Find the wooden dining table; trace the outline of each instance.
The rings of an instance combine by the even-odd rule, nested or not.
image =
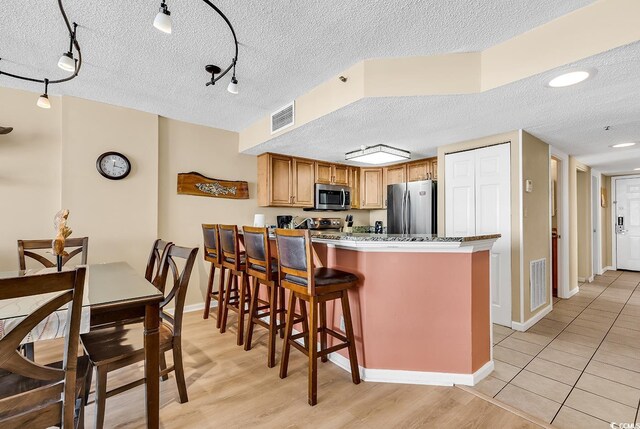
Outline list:
[[[160,384],[159,367],[159,329],[160,325],[159,306],[164,298],[160,291],[125,262],[113,262],[115,263],[88,264],[85,282],[85,295],[83,301],[83,310],[89,309],[89,329],[109,323],[138,318],[144,318],[145,382],[145,401],[147,428],[155,429],[159,428],[159,388]],[[22,298],[0,308],[0,327],[10,327],[14,321],[21,320],[43,303]],[[32,341],[56,338],[64,332],[63,326],[54,330],[35,327],[36,332],[31,337]],[[52,269],[0,272],[0,278],[43,274],[51,271]]]

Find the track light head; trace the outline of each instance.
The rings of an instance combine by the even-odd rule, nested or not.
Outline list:
[[[160,10],[156,16],[153,23],[154,27],[159,30],[165,33],[170,34],[172,33],[172,22],[170,16],[171,14],[164,0],[163,0],[160,6]]]
[[[62,69],[63,70],[70,72],[75,72],[75,59],[73,58],[73,54],[72,52],[68,52],[63,54],[60,58],[58,62],[58,67]]]
[[[51,105],[47,94],[43,94],[38,98],[37,102],[37,106],[44,109],[50,109]]]
[[[238,81],[235,76],[233,76],[227,88],[228,92],[232,93],[233,94],[238,94]]]

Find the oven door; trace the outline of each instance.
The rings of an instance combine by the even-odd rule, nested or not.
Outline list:
[[[315,187],[315,209],[320,210],[351,210],[350,187],[345,187],[332,185],[316,184]]]

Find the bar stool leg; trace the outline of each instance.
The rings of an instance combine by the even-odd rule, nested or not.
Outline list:
[[[268,287],[269,299],[269,322],[268,345],[268,358],[267,365],[270,369],[275,366],[275,342],[276,338],[277,314],[278,296],[275,283],[273,283]],[[257,296],[254,300],[257,301]]]
[[[231,287],[233,280],[233,273],[229,270],[228,276],[226,282],[224,302],[222,309],[221,323],[220,328],[220,332],[223,333],[226,331],[226,326],[228,314],[228,310],[230,299],[231,291]]]
[[[208,280],[207,289],[205,300],[203,319],[208,319],[209,315],[213,290],[213,286],[215,271],[215,266],[212,262]]]
[[[309,315],[309,325],[308,356],[309,360],[308,371],[308,403],[313,406],[317,404],[317,360],[318,354],[317,350],[318,330],[318,306],[317,297],[311,295],[309,303],[310,304]]]
[[[304,334],[303,339],[305,349],[309,349],[309,331],[308,316],[307,312],[306,303],[304,300],[299,298],[298,300],[300,307],[300,313],[302,317],[302,330]]]
[[[327,347],[327,331],[326,333],[327,326],[326,317],[327,319],[326,306],[326,302],[323,301],[319,303],[320,311],[319,317],[320,321],[320,336],[321,350],[324,351]],[[328,355],[322,355],[321,360],[323,362],[328,362]]]
[[[281,339],[284,338],[285,329],[284,326],[286,321],[285,298],[285,292],[284,288],[280,286],[276,283],[278,291],[278,307],[279,313],[280,323],[283,327],[279,331],[279,335]]]
[[[291,291],[289,297],[289,304],[287,310],[287,319],[286,323],[285,332],[279,376],[282,380],[287,377],[288,365],[290,349],[291,347],[289,343],[293,328],[293,324],[295,313],[295,306],[296,302],[295,293]]]
[[[259,293],[260,285],[257,278],[253,276],[251,283],[251,296],[249,313],[248,320],[247,331],[244,346],[244,350],[247,351],[251,350],[252,344],[252,339],[254,327],[255,325],[254,318],[258,316],[257,312],[258,302],[258,297]]]
[[[220,274],[218,290],[218,302],[217,315],[216,328],[220,329],[221,323],[222,313],[223,309],[225,293],[224,281],[225,277],[225,269],[223,265],[220,269]]]
[[[247,295],[248,281],[246,273],[242,272],[240,274],[240,290],[238,318],[237,345],[242,346],[244,341],[244,316],[246,312],[245,308]]]
[[[354,384],[359,384],[361,380],[360,379],[359,369],[357,360],[357,356],[351,316],[348,295],[348,291],[344,290],[342,293],[341,300],[344,320],[345,324],[346,336],[348,340],[348,344],[349,358],[351,370],[352,380]]]

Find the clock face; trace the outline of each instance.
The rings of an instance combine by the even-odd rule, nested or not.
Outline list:
[[[101,175],[112,180],[119,180],[124,178],[131,172],[131,165],[128,159],[124,155],[117,152],[106,152],[98,157],[96,164],[96,166]]]

